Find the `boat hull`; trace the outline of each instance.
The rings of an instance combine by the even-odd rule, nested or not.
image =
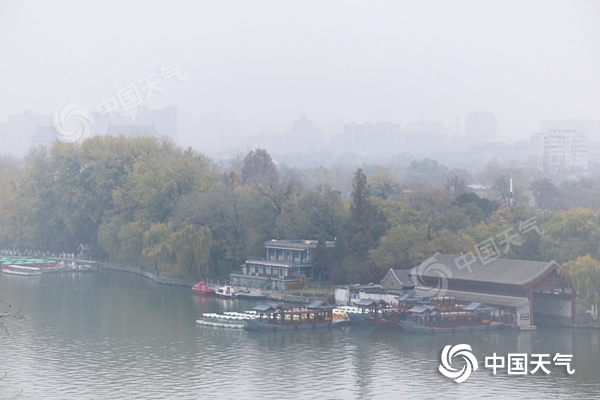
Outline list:
[[[213,293],[218,297],[220,298],[227,299],[231,299],[237,297],[237,295],[233,294],[225,294],[217,292]]]
[[[265,321],[255,320],[246,320],[246,330],[265,331],[289,331],[300,330],[321,329],[325,329],[343,325],[343,322],[335,322],[331,321],[321,322],[310,322],[293,324],[295,323],[286,323],[282,324],[276,323],[270,323]]]
[[[3,273],[7,275],[24,276],[37,276],[42,275],[43,272],[41,270],[33,271],[25,271],[9,269],[2,269]]]
[[[192,286],[192,290],[195,294],[204,295],[210,295],[215,294],[215,289],[211,288],[210,287],[207,282],[200,282]]]
[[[196,321],[198,325],[218,328],[237,329],[244,329],[246,325],[243,321],[235,321],[216,319],[199,319]]]
[[[224,287],[221,287],[217,289],[216,289],[215,293],[218,297],[222,298],[229,299],[237,297],[238,293],[233,290],[233,288],[232,288],[228,286]]]
[[[466,326],[462,326],[450,328],[438,327],[431,327],[415,323],[411,321],[402,321],[398,323],[404,330],[410,333],[448,333],[471,332],[490,331],[504,329],[504,325],[501,323],[495,323],[484,325]]]
[[[363,314],[351,313],[347,314],[349,315],[350,323],[354,325],[365,325],[365,318]]]

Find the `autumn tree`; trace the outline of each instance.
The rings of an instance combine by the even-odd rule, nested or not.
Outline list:
[[[7,247],[15,243],[18,234],[15,221],[20,208],[21,196],[20,192],[23,176],[23,164],[22,160],[8,156],[0,156],[0,242]]]
[[[583,302],[585,307],[594,306],[597,311],[600,305],[600,262],[589,255],[585,255],[574,260],[562,264],[562,273],[569,281],[575,290],[579,299]]]
[[[264,149],[258,148],[255,150],[251,150],[246,156],[243,161],[243,165],[241,175],[243,184],[257,184],[262,186],[271,184],[277,181],[278,175],[277,169],[269,153]]]

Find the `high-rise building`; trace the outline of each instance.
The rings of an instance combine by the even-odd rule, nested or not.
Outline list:
[[[30,110],[25,110],[20,114],[13,114],[9,115],[7,121],[1,124],[2,140],[3,145],[1,151],[5,153],[20,154],[25,153],[30,146],[32,140],[40,126],[52,126],[52,115],[35,113]]]
[[[585,134],[574,130],[552,130],[552,131],[533,134],[532,138],[534,150],[534,156],[536,167],[546,175],[553,174],[574,169],[588,170],[588,151],[587,138]]]
[[[497,119],[493,112],[489,111],[483,112],[470,112],[465,119],[465,133],[467,137],[480,141],[485,141],[495,139],[497,135]]]
[[[177,141],[178,123],[178,112],[176,106],[166,106],[161,109],[151,110],[150,113],[150,123],[154,124],[159,134],[164,137],[169,137],[175,142]]]
[[[567,119],[561,120],[542,120],[540,123],[540,132],[545,132],[561,130],[573,130],[585,134],[589,140],[596,140],[600,139],[600,120]]]
[[[390,155],[397,154],[403,151],[404,143],[404,132],[399,125],[385,121],[378,122],[352,123],[344,125],[342,134],[335,139],[337,153],[351,152],[360,154],[383,155]]]
[[[303,114],[301,114],[298,120],[294,121],[288,135],[288,140],[286,140],[285,146],[289,152],[311,152],[316,150],[321,147],[319,140],[321,139],[322,135],[318,127]]]

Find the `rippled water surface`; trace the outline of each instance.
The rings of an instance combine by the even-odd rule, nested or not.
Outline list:
[[[195,320],[203,312],[251,309],[257,302],[197,297],[189,289],[159,285],[138,276],[115,272],[51,274],[36,277],[0,276],[0,311],[10,305],[26,317],[20,320],[3,318],[8,334],[0,332],[0,378],[0,399],[112,399],[348,399],[443,398],[449,399],[514,398],[600,399],[600,369],[599,330],[546,329],[532,332],[501,331],[494,333],[438,335],[414,335],[356,327],[319,331],[277,333],[253,332],[196,326]],[[495,352],[499,355],[515,353],[573,354],[574,375],[567,375],[564,367],[550,366],[551,374],[515,376],[500,372],[496,375],[484,367],[483,359]],[[447,344],[470,343],[480,367],[461,385],[438,373],[441,351]]]

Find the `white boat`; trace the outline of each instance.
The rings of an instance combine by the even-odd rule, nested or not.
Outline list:
[[[42,275],[42,269],[38,267],[29,266],[23,265],[3,265],[2,268],[3,273],[9,275],[27,276]]]
[[[223,298],[233,298],[237,296],[237,294],[234,289],[230,286],[222,286],[224,287],[219,287],[215,292],[216,295]]]
[[[226,312],[222,314],[212,313],[204,313],[201,318],[196,321],[198,325],[221,328],[244,329],[246,325],[246,320],[257,318],[259,315],[246,312]]]

